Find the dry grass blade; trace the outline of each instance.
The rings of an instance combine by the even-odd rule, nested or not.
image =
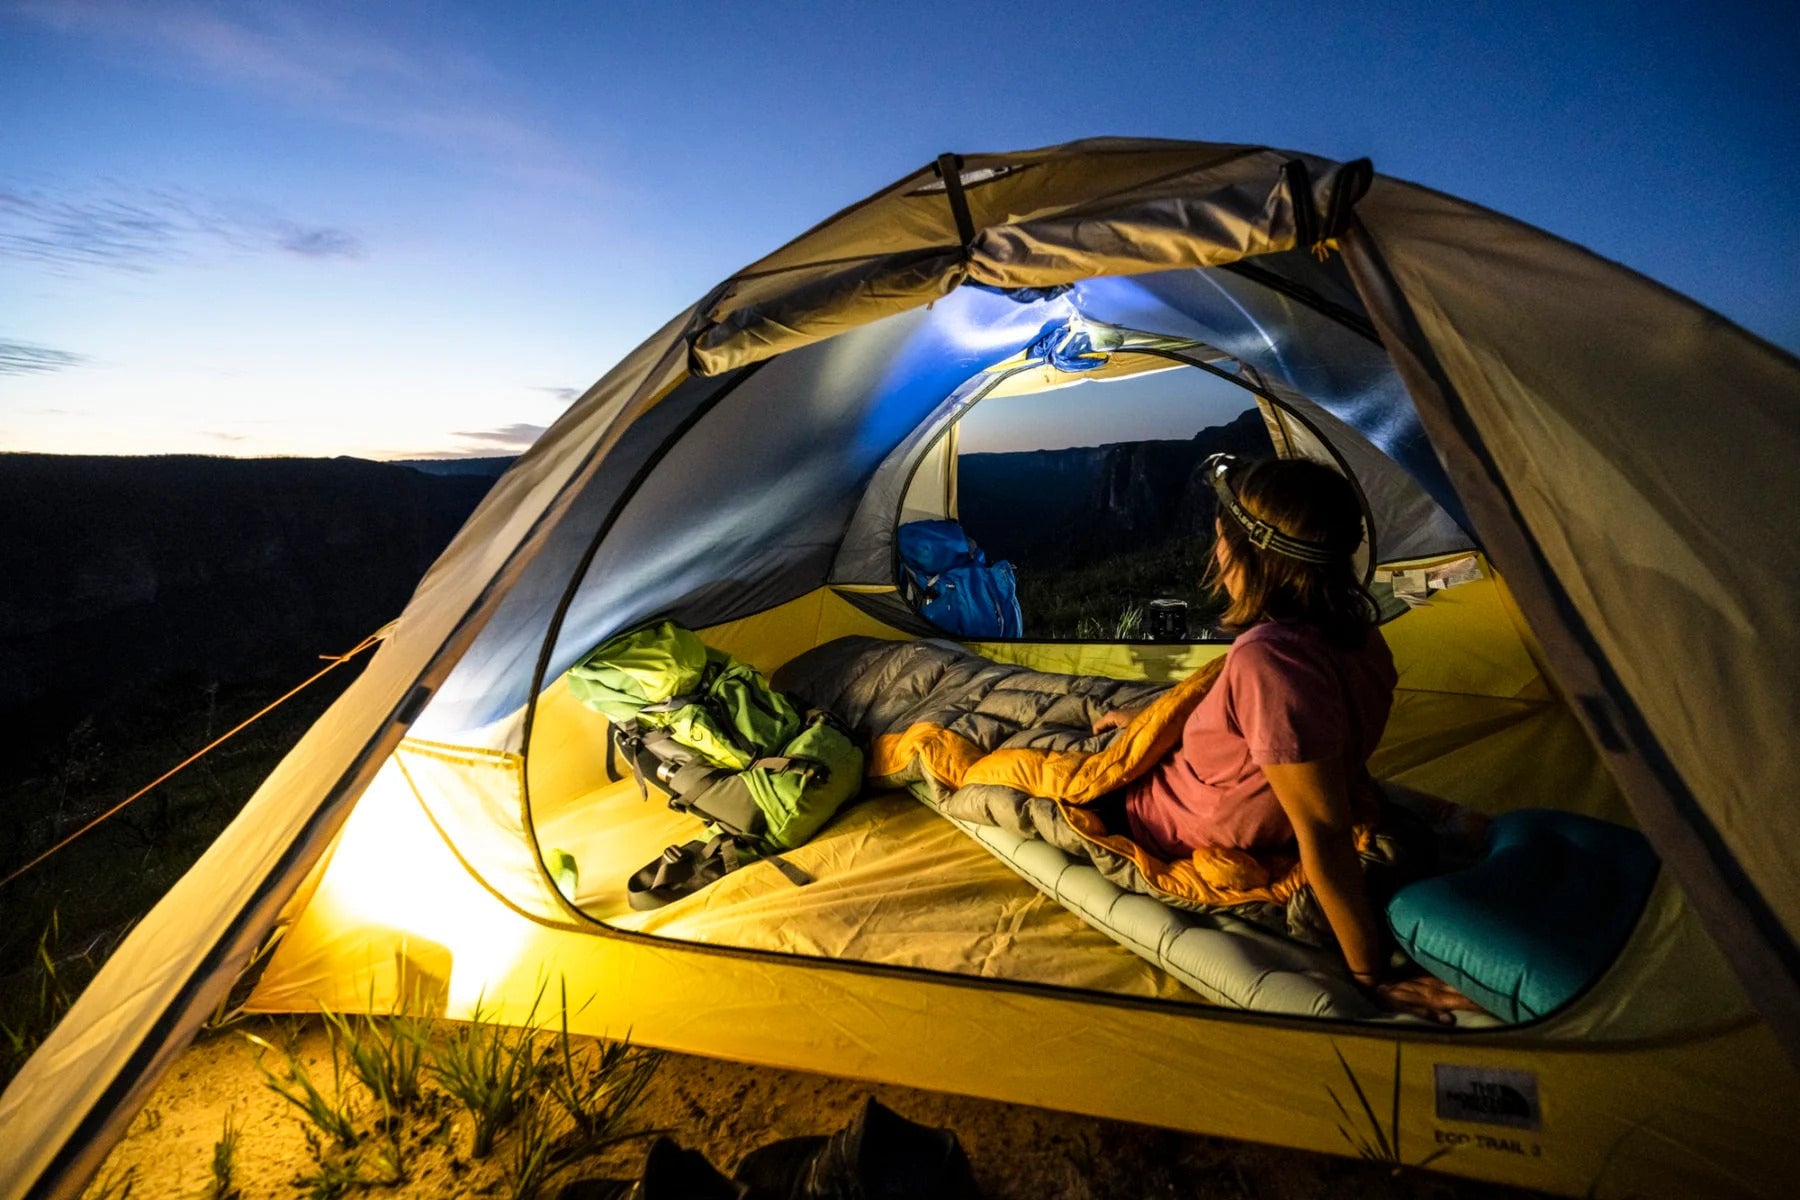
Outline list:
[[[1427,1167],[1438,1159],[1449,1153],[1453,1147],[1449,1146],[1443,1146],[1432,1152],[1418,1162],[1414,1166],[1421,1169]]]
[[[1356,1123],[1333,1088],[1327,1085],[1326,1090],[1343,1119],[1343,1123],[1338,1124],[1337,1128],[1341,1135],[1357,1152],[1359,1156],[1367,1160],[1378,1161],[1381,1157],[1376,1150],[1360,1133],[1354,1131]]]
[[[1374,1137],[1379,1160],[1398,1163],[1398,1158],[1386,1134],[1382,1129],[1364,1090],[1339,1049],[1334,1043],[1332,1048],[1365,1114]],[[1397,1091],[1399,1082],[1396,1077],[1395,1086]]]
[[[82,1200],[130,1200],[136,1183],[136,1167],[134,1166],[121,1173],[108,1172],[96,1180],[82,1195]]]
[[[1115,623],[1114,634],[1115,640],[1122,641],[1136,640],[1142,634],[1144,619],[1144,609],[1138,604],[1128,604],[1120,612]]]
[[[254,1034],[244,1033],[244,1037],[264,1052],[272,1051],[282,1056],[286,1070],[280,1074],[266,1065],[260,1052],[257,1058],[257,1066],[264,1073],[266,1086],[295,1106],[311,1124],[342,1147],[348,1148],[356,1144],[358,1136],[350,1110],[342,1094],[342,1052],[331,1026],[327,1024],[326,1029],[332,1064],[332,1083],[329,1097],[315,1084],[307,1067],[295,1048],[279,1049]]]
[[[221,1136],[214,1146],[211,1164],[211,1180],[206,1193],[209,1200],[235,1200],[242,1195],[236,1179],[236,1158],[241,1136],[241,1127],[235,1118],[235,1111],[228,1111],[224,1119]]]
[[[1402,1162],[1400,1151],[1401,1147],[1401,1045],[1397,1039],[1394,1046],[1394,1061],[1391,1080],[1391,1111],[1390,1138],[1394,1162],[1397,1168]]]
[[[541,1098],[525,1107],[520,1116],[517,1133],[506,1172],[510,1200],[537,1200],[566,1161],[559,1153],[553,1130],[553,1114],[545,1100]]]

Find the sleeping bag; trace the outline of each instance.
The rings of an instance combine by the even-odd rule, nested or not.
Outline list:
[[[1173,907],[1204,913],[1226,912],[1312,945],[1331,946],[1335,939],[1294,854],[1202,847],[1181,861],[1164,861],[1106,825],[1086,806],[1146,771],[1177,745],[1184,722],[1222,670],[1222,657],[1174,686],[1045,673],[995,663],[952,646],[927,642],[896,643],[867,638],[843,638],[805,653],[777,672],[781,686],[809,704],[827,706],[842,716],[870,747],[868,773],[871,783],[917,790],[945,815],[1040,839],[1090,862],[1117,887],[1151,896]],[[1354,833],[1365,871],[1396,880],[1419,855],[1411,837],[1418,824],[1386,811],[1378,825],[1359,826]],[[1110,709],[1142,708],[1123,730],[1095,735],[1092,722]]]

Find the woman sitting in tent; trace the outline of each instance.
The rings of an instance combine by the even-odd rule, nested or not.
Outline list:
[[[1106,825],[1171,862],[1186,858],[1200,845],[1262,851],[1296,845],[1304,872],[1355,979],[1391,1008],[1446,1020],[1453,1009],[1477,1006],[1436,978],[1388,980],[1385,937],[1369,900],[1351,829],[1376,817],[1382,797],[1366,766],[1386,726],[1397,678],[1392,655],[1377,626],[1377,607],[1356,576],[1352,558],[1363,540],[1361,509],[1347,480],[1323,465],[1299,459],[1244,463],[1219,454],[1205,464],[1218,498],[1217,536],[1209,582],[1230,599],[1221,623],[1236,633],[1221,676],[1186,722],[1177,748],[1148,773],[1102,800]],[[1096,731],[1126,725],[1132,713],[1115,709],[1096,722]]]

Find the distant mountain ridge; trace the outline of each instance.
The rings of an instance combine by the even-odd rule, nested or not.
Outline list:
[[[1259,410],[1251,408],[1226,425],[1209,427],[1187,440],[1151,440],[1052,450],[968,454],[958,460],[959,513],[962,525],[994,559],[1004,558],[1028,568],[1055,569],[1133,551],[1210,531],[1217,504],[1209,483],[1201,477],[1199,466],[1215,452],[1267,458],[1274,451]]]
[[[499,477],[516,461],[516,456],[497,456],[491,457],[387,460],[389,465],[402,466],[431,475]]]
[[[428,473],[407,466],[354,459],[239,459],[192,456],[120,457],[0,454],[0,573],[0,714],[47,716],[50,709],[86,707],[172,680],[295,679],[324,653],[346,649],[401,611],[417,582],[493,484],[492,475]]]

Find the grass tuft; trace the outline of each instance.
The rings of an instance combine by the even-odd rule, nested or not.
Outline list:
[[[279,1053],[284,1061],[279,1073],[265,1064],[263,1053],[258,1053],[257,1066],[263,1071],[267,1087],[293,1104],[313,1127],[343,1148],[354,1147],[359,1137],[343,1087],[344,1047],[340,1044],[335,1027],[328,1021],[325,1028],[331,1061],[331,1078],[329,1095],[313,1081],[310,1071],[293,1045],[279,1050],[257,1035],[246,1033],[242,1035],[262,1051]]]
[[[0,995],[0,1009],[9,1015],[0,1024],[0,1089],[10,1082],[76,999],[129,929],[130,923],[91,938],[85,946],[72,951],[64,951],[62,921],[54,907],[40,932],[29,963],[7,982],[4,995]]]
[[[345,1048],[349,1068],[387,1114],[404,1113],[418,1109],[424,1098],[423,1084],[430,1024],[426,1018],[398,1013],[376,1016],[361,1014],[351,1017],[327,1011],[323,1015],[334,1036]]]
[[[241,1126],[235,1119],[235,1111],[228,1111],[224,1119],[220,1138],[214,1145],[211,1167],[212,1179],[206,1194],[209,1200],[238,1200],[242,1193],[236,1177],[236,1158],[241,1138]]]
[[[506,1170],[509,1200],[537,1200],[568,1159],[559,1151],[554,1129],[555,1112],[541,1095],[522,1110]]]
[[[312,1164],[292,1182],[301,1194],[328,1200],[410,1182],[409,1155],[422,1151],[460,1177],[472,1164],[459,1156],[463,1109],[473,1121],[467,1159],[488,1161],[463,1183],[523,1200],[547,1197],[573,1167],[623,1142],[655,1134],[627,1125],[661,1061],[661,1054],[621,1042],[572,1034],[566,984],[559,989],[560,1020],[549,1025],[545,984],[520,1025],[502,1024],[478,1003],[472,1020],[456,1024],[397,1014],[354,1016],[322,1010],[321,1027],[329,1049],[330,1068],[303,1055],[300,1027],[271,1023],[268,1040],[245,1031],[269,1089],[295,1107]],[[241,1200],[242,1118],[232,1110],[213,1149],[207,1200]],[[129,1194],[130,1176],[108,1182],[96,1196],[119,1200]]]
[[[494,1023],[482,1010],[479,1000],[469,1021],[460,1025],[434,1053],[429,1072],[439,1085],[468,1110],[473,1122],[471,1157],[481,1159],[491,1153],[497,1135],[514,1122],[529,1103],[544,1066],[538,1054],[536,1017],[543,989],[521,1025],[511,1028]]]
[[[562,1171],[621,1142],[653,1135],[655,1131],[627,1131],[626,1122],[662,1060],[658,1053],[635,1048],[627,1040],[589,1042],[570,1034],[566,982],[560,989],[560,1023],[538,1065],[543,1092],[522,1113],[506,1177],[514,1200],[535,1200]]]
[[[1400,1154],[1401,1114],[1400,1100],[1401,1078],[1401,1047],[1396,1041],[1391,1082],[1391,1123],[1385,1130],[1376,1115],[1364,1088],[1335,1043],[1332,1048],[1349,1083],[1370,1133],[1366,1135],[1335,1090],[1327,1084],[1326,1090],[1342,1118],[1336,1129],[1363,1160],[1388,1165],[1396,1175],[1409,1168],[1425,1168],[1450,1151],[1451,1147],[1440,1147],[1416,1163],[1407,1164]]]
[[[566,1115],[585,1153],[595,1153],[619,1141],[624,1123],[662,1062],[660,1053],[631,1046],[629,1038],[615,1042],[603,1040],[577,1049],[569,1030],[566,985],[563,990],[560,1027],[545,1073],[548,1093]]]
[[[136,1166],[121,1172],[108,1171],[93,1182],[82,1195],[82,1200],[130,1200],[136,1183]]]

